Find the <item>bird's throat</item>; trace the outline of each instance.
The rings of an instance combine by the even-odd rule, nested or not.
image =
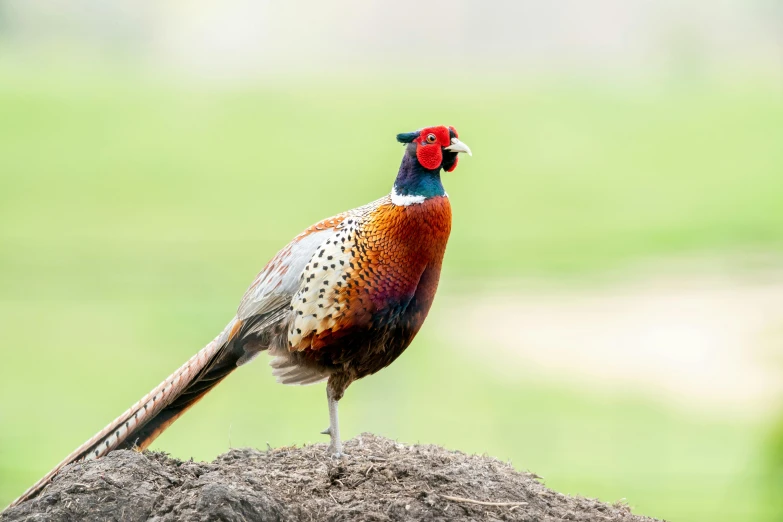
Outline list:
[[[428,170],[421,166],[414,154],[405,153],[392,192],[392,199],[395,204],[406,205],[420,203],[429,198],[446,195],[440,175],[440,168],[433,170]]]

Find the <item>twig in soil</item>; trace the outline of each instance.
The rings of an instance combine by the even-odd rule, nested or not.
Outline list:
[[[517,506],[515,507],[526,505],[529,503],[525,502],[490,502],[482,501],[460,497],[443,495],[439,495],[441,498],[457,502],[461,502],[470,503],[487,506],[501,507],[510,506]]]

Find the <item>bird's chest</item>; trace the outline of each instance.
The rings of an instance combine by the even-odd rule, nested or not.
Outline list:
[[[357,267],[353,280],[355,287],[353,293],[359,295],[365,293],[377,310],[410,300],[418,292],[423,273],[428,267],[439,271],[451,227],[451,212],[447,196],[429,199],[422,203],[408,206],[383,205],[375,212],[358,232],[353,256]]]

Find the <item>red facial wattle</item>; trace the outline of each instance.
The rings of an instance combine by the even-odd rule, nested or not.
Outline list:
[[[441,166],[443,159],[442,148],[451,145],[449,128],[441,126],[421,129],[419,137],[416,141],[417,145],[417,158],[420,164],[425,168],[429,170],[433,170],[437,169]],[[432,142],[431,136],[435,136]],[[449,171],[453,170],[453,166]]]
[[[419,144],[416,152],[419,163],[426,169],[431,170],[435,170],[441,165],[443,157],[441,147],[436,143],[434,144]]]

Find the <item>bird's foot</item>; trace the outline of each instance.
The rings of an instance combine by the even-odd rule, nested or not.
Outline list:
[[[345,454],[342,450],[343,449],[336,449],[331,445],[330,445],[327,451],[327,455],[328,454],[330,458],[337,460],[342,459],[349,458],[349,455]]]
[[[349,457],[342,450],[342,445],[339,440],[335,441],[335,438],[332,434],[331,428],[328,428],[320,433],[324,435],[329,435],[332,439],[330,444],[327,450],[327,454],[334,459],[339,459]]]

